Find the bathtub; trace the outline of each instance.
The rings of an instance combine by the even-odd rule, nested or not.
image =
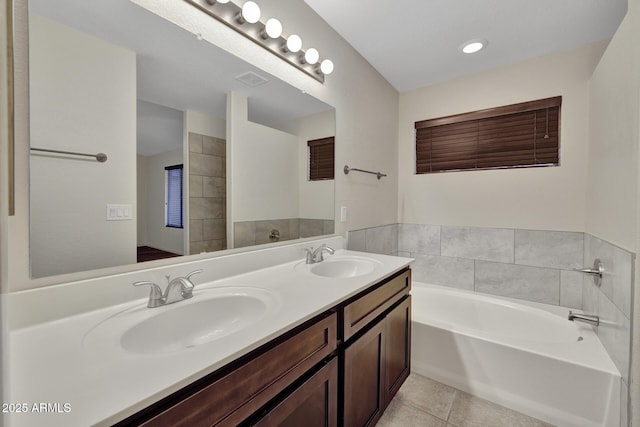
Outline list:
[[[620,426],[620,375],[591,326],[566,320],[568,309],[560,307],[490,296],[444,287],[413,282],[412,335],[411,361],[412,371],[464,391],[558,426]]]

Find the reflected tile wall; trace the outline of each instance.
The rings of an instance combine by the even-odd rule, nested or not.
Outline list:
[[[226,176],[225,172],[226,156],[226,141],[208,136],[189,132],[189,194],[190,254],[226,249]]]
[[[298,218],[290,218],[288,219],[260,220],[256,221],[242,221],[234,223],[234,247],[236,248],[263,244],[271,242],[270,235],[272,230],[277,230],[280,235],[279,241],[284,241],[307,237],[312,237],[331,234],[334,233],[334,220]]]

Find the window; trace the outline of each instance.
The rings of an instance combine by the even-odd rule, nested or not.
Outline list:
[[[439,118],[415,122],[416,142],[416,173],[421,174],[447,171],[546,166],[559,166],[559,122],[562,97],[550,98]]]
[[[165,167],[166,183],[166,194],[165,209],[166,227],[183,228],[183,165],[178,165]]]
[[[330,137],[308,141],[309,153],[309,181],[324,180],[329,180],[334,179],[334,143],[335,137]]]

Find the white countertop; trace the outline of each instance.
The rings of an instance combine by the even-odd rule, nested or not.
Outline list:
[[[197,287],[192,299],[164,307],[146,309],[146,298],[16,330],[11,333],[9,345],[10,356],[9,403],[22,405],[28,412],[9,415],[10,426],[66,426],[110,425],[138,411],[221,367],[287,331],[334,306],[408,265],[413,259],[342,250],[338,250],[335,256],[360,256],[380,261],[380,265],[370,273],[350,278],[327,278],[311,274],[298,264],[304,264],[304,259],[206,283],[199,283],[197,275],[192,278]],[[261,288],[273,295],[277,308],[249,327],[211,342],[179,351],[156,354],[131,354],[121,348],[118,340],[88,346],[84,337],[97,325],[123,311],[143,307],[147,310],[161,310],[195,301],[209,290],[228,286]],[[36,413],[34,409],[46,409]],[[42,408],[41,403],[50,404]]]

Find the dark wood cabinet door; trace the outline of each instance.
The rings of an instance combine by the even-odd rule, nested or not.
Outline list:
[[[356,339],[344,352],[344,427],[356,427],[371,426],[375,424],[381,416],[384,409],[384,394],[385,340],[384,330],[385,323],[383,319],[375,325],[363,335]]]
[[[285,427],[337,427],[338,419],[337,407],[338,403],[338,364],[337,357],[334,358],[308,379],[257,421],[254,425],[261,427],[270,427],[274,426]]]
[[[385,406],[387,406],[393,398],[410,373],[411,313],[411,296],[408,296],[386,316],[384,321],[385,325],[385,343],[386,347],[385,370]]]

